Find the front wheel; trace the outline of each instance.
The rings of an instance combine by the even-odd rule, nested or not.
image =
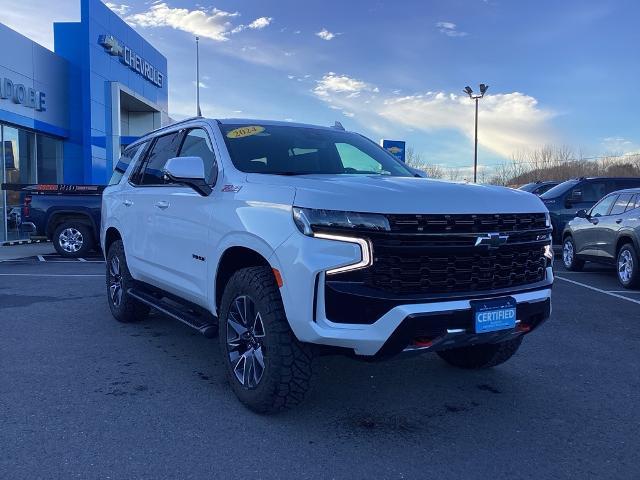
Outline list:
[[[627,243],[620,248],[617,257],[617,269],[618,279],[621,285],[625,288],[638,288],[640,285],[640,264],[635,250],[632,243]]]
[[[449,364],[456,367],[466,369],[483,369],[492,367],[503,363],[510,359],[518,350],[522,342],[523,337],[521,336],[514,339],[494,344],[485,344],[456,348],[437,352],[440,357]]]
[[[302,401],[309,387],[313,356],[313,348],[298,341],[289,326],[275,278],[269,267],[252,267],[239,270],[229,280],[223,295],[219,320],[219,334],[220,344],[230,384],[237,397],[246,406],[257,413],[273,413],[290,408]]]
[[[584,261],[578,258],[577,259],[575,243],[571,236],[567,236],[564,240],[563,245],[563,252],[562,256],[564,265],[567,270],[574,271],[581,271],[584,266]]]

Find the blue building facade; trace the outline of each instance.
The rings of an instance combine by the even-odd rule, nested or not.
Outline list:
[[[0,57],[0,138],[3,144],[0,183],[57,183],[106,184],[123,147],[147,132],[169,123],[167,59],[99,0],[80,0],[81,22],[54,23],[54,53],[0,23],[0,44],[7,46]],[[17,192],[0,191],[0,241],[20,238],[20,199]]]

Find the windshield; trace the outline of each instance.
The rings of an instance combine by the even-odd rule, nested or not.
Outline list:
[[[319,174],[357,174],[398,176],[411,177],[415,176],[405,166],[373,142],[357,134],[336,130],[290,126],[261,125],[257,123],[248,125],[237,124],[233,125],[224,124],[220,126],[232,161],[235,167],[243,172],[288,175]]]
[[[555,186],[544,193],[539,197],[542,199],[549,199],[557,197],[565,193],[574,186],[580,182],[577,180],[569,180]]]

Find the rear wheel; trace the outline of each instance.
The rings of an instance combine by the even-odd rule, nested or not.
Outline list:
[[[95,242],[91,229],[85,224],[74,222],[65,222],[56,227],[53,237],[53,241],[54,247],[61,256],[69,258],[76,258],[85,256],[91,250],[95,247]]]
[[[244,405],[257,413],[275,413],[301,403],[309,387],[313,356],[313,348],[298,341],[289,326],[274,275],[269,267],[252,267],[240,270],[233,275],[226,286],[222,300],[219,321],[219,332],[220,344],[230,384],[235,394]]]
[[[638,260],[638,256],[632,243],[627,243],[622,246],[618,252],[616,266],[617,264],[617,273],[618,279],[621,285],[626,288],[636,288],[640,287],[640,264]]]
[[[148,315],[150,309],[147,305],[143,304],[129,295],[128,290],[134,286],[134,281],[129,272],[126,261],[123,244],[121,240],[117,240],[110,245],[106,259],[106,282],[108,301],[110,309],[114,318],[120,322],[127,323],[133,322],[142,319]]]
[[[575,244],[572,236],[568,236],[564,239],[563,246],[563,251],[562,253],[563,263],[566,268],[571,271],[579,271],[583,269],[585,261],[577,258]]]
[[[510,359],[517,351],[521,344],[523,337],[521,336],[514,339],[494,344],[485,344],[451,349],[437,352],[440,357],[452,366],[465,369],[483,369],[492,367],[503,363]]]

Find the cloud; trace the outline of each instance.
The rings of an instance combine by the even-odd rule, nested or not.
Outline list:
[[[163,2],[151,4],[147,11],[130,15],[125,18],[129,23],[135,26],[150,28],[155,27],[169,27],[216,41],[227,41],[230,34],[237,33],[247,29],[263,29],[272,22],[272,17],[259,17],[246,26],[242,24],[234,27],[231,21],[240,15],[238,12],[229,12],[217,9],[206,9],[200,8],[192,10],[185,8],[174,8]]]
[[[625,138],[617,136],[619,137],[607,137],[602,139],[601,145],[604,151],[609,153],[622,154],[636,153],[640,151],[640,146],[634,142]]]
[[[315,34],[317,36],[324,40],[329,41],[333,39],[338,35],[340,35],[340,33],[333,33],[329,31],[325,28],[323,28],[323,29]]]
[[[242,31],[247,29],[251,29],[255,30],[262,29],[270,25],[272,21],[272,17],[259,17],[247,25],[242,25],[244,24],[239,25],[231,30],[231,33],[238,33]]]
[[[445,92],[431,92],[400,97],[392,91],[383,93],[374,85],[365,81],[330,72],[317,81],[313,93],[332,108],[356,115],[360,122],[370,128],[412,130],[427,132],[450,130],[459,131],[472,141],[474,135],[473,104],[467,97]],[[479,144],[505,158],[520,150],[549,143],[553,136],[550,122],[555,116],[554,112],[541,108],[535,98],[519,92],[486,95],[480,104],[479,127]]]
[[[106,6],[110,9],[116,13],[121,16],[125,16],[126,15],[130,12],[131,8],[129,5],[123,4],[119,4],[111,2],[105,2]]]
[[[248,25],[248,28],[253,29],[261,29],[267,27],[271,22],[273,20],[272,17],[261,17],[256,19]]]
[[[336,93],[347,93],[347,98],[352,98],[357,96],[364,91],[377,91],[377,88],[367,83],[350,77],[346,75],[340,75],[330,71],[329,73],[324,75],[321,80],[317,81],[317,84],[313,91],[317,96],[322,97],[329,98],[330,95]]]
[[[457,30],[457,24],[450,22],[437,22],[436,25],[440,32],[450,37],[463,37],[469,34],[466,32]]]

